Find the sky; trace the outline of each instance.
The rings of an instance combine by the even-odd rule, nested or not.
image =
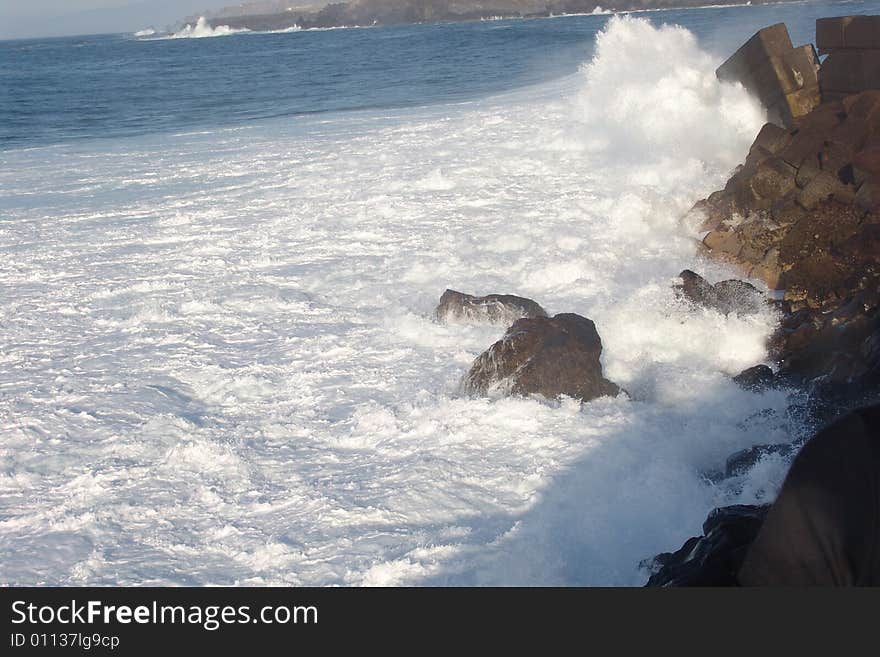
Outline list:
[[[236,4],[235,0],[0,0],[0,39],[7,39],[112,32],[129,32],[149,27],[164,28],[200,11]]]

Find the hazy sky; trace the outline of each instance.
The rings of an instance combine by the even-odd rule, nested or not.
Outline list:
[[[234,0],[0,0],[0,39],[132,31],[151,26],[162,28],[201,10],[237,4]]]

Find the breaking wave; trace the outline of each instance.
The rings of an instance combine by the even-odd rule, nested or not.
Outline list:
[[[245,28],[234,28],[224,25],[220,25],[213,27],[209,24],[205,17],[200,17],[194,25],[190,24],[185,25],[182,29],[168,37],[173,39],[194,38],[205,38],[225,36],[242,33],[251,31]]]
[[[696,261],[692,230],[679,220],[692,202],[719,186],[744,155],[764,116],[741,88],[717,83],[711,61],[688,30],[615,16],[597,39],[595,55],[577,76],[468,104],[402,110],[393,115],[268,121],[235,130],[88,142],[71,152],[58,148],[9,153],[3,175],[10,198],[27,198],[5,230],[21,246],[0,254],[0,284],[7,293],[0,315],[8,345],[2,353],[0,417],[6,428],[0,447],[0,498],[15,500],[0,527],[0,582],[18,584],[209,584],[282,585],[491,584],[639,585],[647,579],[638,562],[695,535],[714,505],[772,500],[788,463],[772,455],[736,478],[714,478],[731,453],[758,443],[786,442],[797,432],[785,391],[747,392],[729,377],[765,359],[765,339],[777,321],[771,310],[744,317],[685,307],[669,287],[679,270],[695,267],[713,281],[732,275],[724,266]],[[535,299],[552,314],[572,311],[594,319],[603,342],[605,375],[630,394],[581,404],[571,399],[475,399],[458,396],[458,383],[476,357],[503,334],[503,327],[436,323],[431,312],[446,287],[473,293],[518,293]],[[220,36],[201,21],[185,35]]]

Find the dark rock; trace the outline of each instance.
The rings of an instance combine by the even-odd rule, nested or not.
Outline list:
[[[755,173],[751,179],[751,187],[756,196],[763,199],[780,199],[796,187],[795,177],[798,170],[778,157],[772,157],[763,161],[758,165]]]
[[[751,314],[759,311],[764,304],[764,298],[760,291],[751,284],[737,280],[725,280],[712,285],[701,276],[690,270],[685,270],[679,274],[682,283],[673,287],[679,295],[694,304],[703,307],[716,310],[724,314],[736,313],[741,314]]]
[[[733,381],[745,389],[753,391],[761,391],[772,387],[775,381],[775,375],[772,369],[766,365],[757,365],[743,371],[739,374],[733,377]]]
[[[479,297],[470,295],[447,289],[442,296],[435,312],[436,317],[441,321],[464,321],[511,324],[518,319],[525,318],[546,317],[547,314],[540,305],[529,299],[512,295],[499,295],[495,294]]]
[[[737,586],[736,576],[742,564],[748,549],[757,536],[770,505],[755,506],[737,505],[712,510],[703,526],[703,536],[691,538],[676,552],[657,555],[651,562],[642,563],[654,571],[645,586],[651,587],[694,586]]]
[[[732,477],[739,476],[746,473],[759,461],[765,456],[774,454],[786,457],[792,454],[797,448],[791,444],[775,444],[773,445],[757,445],[737,452],[727,459],[725,467],[725,477]]]
[[[880,537],[880,407],[874,406],[852,412],[825,427],[808,440],[795,458],[779,493],[747,553],[736,580],[746,586],[880,586],[880,555],[876,550]]]
[[[600,359],[602,343],[593,321],[578,315],[568,313],[556,315],[552,318],[540,317],[517,320],[507,331],[504,337],[477,358],[461,384],[465,394],[486,395],[496,390],[518,395],[539,394],[549,398],[565,395],[586,401],[602,396],[618,394],[620,388],[603,377]]]

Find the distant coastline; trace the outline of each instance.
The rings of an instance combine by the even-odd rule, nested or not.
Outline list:
[[[607,14],[642,11],[775,4],[803,1],[799,0],[776,0],[772,2],[753,2],[749,0],[729,0],[717,3],[708,3],[704,0],[674,0],[668,3],[661,0],[629,0],[606,7],[593,0],[491,0],[485,2],[467,0],[354,0],[328,4],[320,8],[310,7],[292,8],[282,12],[198,17],[189,17],[180,24],[182,28],[195,25],[200,21],[212,29],[224,27],[236,30],[263,32],[304,29],[464,22],[492,20],[543,18],[572,15]]]

